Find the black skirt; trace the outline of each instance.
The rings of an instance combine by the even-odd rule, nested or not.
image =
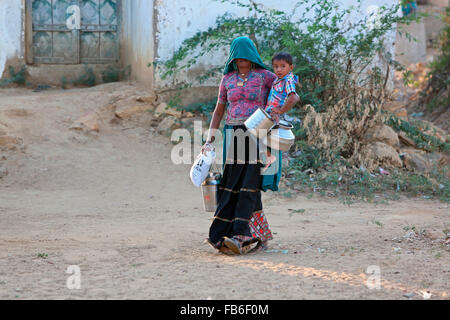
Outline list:
[[[213,221],[209,231],[209,242],[219,249],[225,236],[230,238],[235,237],[244,242],[250,243],[259,240],[265,242],[273,238],[263,212],[261,196],[261,186],[262,180],[261,169],[263,165],[260,160],[259,147],[259,139],[251,136],[244,125],[226,126],[232,129],[230,143],[225,162],[222,178],[219,186],[217,195],[218,201],[218,206],[215,212]],[[238,135],[245,132],[245,139]]]

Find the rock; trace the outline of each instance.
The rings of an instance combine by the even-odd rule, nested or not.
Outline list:
[[[413,152],[409,151],[411,152],[406,152],[404,156],[404,160],[403,160],[406,167],[407,168],[414,171],[419,172],[429,172],[432,168],[432,163],[424,156],[417,152]]]
[[[404,108],[405,104],[403,102],[399,101],[392,101],[385,103],[382,107],[383,110],[387,110],[388,111],[393,112],[399,109]]]
[[[145,112],[153,109],[153,107],[149,105],[133,105],[122,107],[118,109],[116,109],[116,113],[115,111],[116,116],[123,120],[128,119],[137,114]]]
[[[370,158],[377,160],[379,164],[387,167],[391,166],[392,167],[402,167],[402,162],[399,155],[393,147],[382,142],[377,141],[369,145],[367,145],[363,148],[363,152]]]
[[[180,120],[182,124],[182,127],[187,128],[192,127],[193,125],[193,123],[195,119],[191,117],[185,117],[187,118],[183,118]]]
[[[407,136],[405,132],[401,131],[397,133],[400,142],[407,146],[416,147],[416,143],[411,139],[408,137]]]
[[[364,137],[365,142],[376,142],[376,141],[384,143],[393,147],[398,147],[399,145],[399,139],[397,134],[392,128],[388,126],[383,124],[383,125],[376,126],[368,129],[365,134]]]
[[[139,127],[143,127],[147,128],[153,125],[154,124],[154,120],[153,116],[151,112],[145,112],[143,113],[135,114],[129,118],[130,121],[134,123]]]
[[[98,115],[94,112],[90,112],[74,122],[70,128],[70,129],[79,130],[93,131],[98,132],[99,130]]]
[[[5,135],[1,135],[0,138],[0,149],[4,149],[13,150],[23,144],[23,140],[21,138],[13,136]]]
[[[157,131],[160,133],[164,133],[175,128],[176,127],[180,125],[177,122],[177,118],[174,116],[169,116],[165,118],[159,123],[157,127]]]
[[[173,108],[169,108],[168,104],[166,103],[161,103],[156,109],[154,115],[157,117],[159,117],[165,114],[179,118],[183,117],[181,111],[179,111]]]
[[[140,96],[136,98],[136,101],[151,104],[155,104],[157,102],[158,98],[159,97],[155,94],[151,94],[153,95],[144,96]]]
[[[116,104],[110,103],[112,104],[107,104],[98,108],[96,111],[96,113],[99,119],[107,123],[109,123],[113,121],[116,117],[116,113],[115,115],[116,109]]]

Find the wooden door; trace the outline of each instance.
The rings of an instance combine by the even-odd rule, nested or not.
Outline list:
[[[101,63],[114,63],[119,61],[118,16],[120,0],[27,0],[27,15],[31,21],[31,27],[27,28],[32,35],[28,37],[28,46],[32,53],[27,55],[32,62],[58,64]]]

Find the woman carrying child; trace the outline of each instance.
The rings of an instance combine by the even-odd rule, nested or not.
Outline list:
[[[229,56],[220,85],[217,104],[214,111],[207,140],[203,148],[214,141],[216,132],[226,111],[226,123],[224,129],[224,162],[223,173],[217,196],[218,204],[209,233],[208,242],[215,248],[224,253],[231,251],[238,254],[247,252],[251,245],[257,243],[253,249],[266,247],[268,241],[272,239],[272,234],[263,211],[261,197],[261,191],[269,190],[278,191],[278,184],[281,174],[281,151],[275,152],[276,161],[278,165],[278,171],[271,175],[261,175],[262,164],[259,154],[259,139],[253,139],[249,137],[244,122],[259,108],[265,108],[268,96],[274,82],[277,78],[275,74],[269,71],[262,61],[252,41],[247,37],[239,37],[232,41]],[[236,150],[245,150],[245,156]],[[238,135],[245,135],[244,140]],[[251,153],[255,148],[257,152]]]

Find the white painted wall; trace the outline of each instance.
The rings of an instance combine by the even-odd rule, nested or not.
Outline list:
[[[23,5],[24,5],[22,0],[0,0],[0,78],[2,77],[8,59],[16,58],[23,59],[22,45],[23,39],[22,16]]]
[[[131,65],[132,73],[132,78],[151,86],[153,82],[153,67],[150,68],[146,66],[154,60],[154,35],[153,24],[154,4],[154,0],[122,0],[122,27],[121,36],[121,50],[122,62],[124,66]]]
[[[215,25],[216,18],[226,12],[239,16],[247,16],[251,14],[246,9],[218,1],[212,0],[155,0],[155,6],[157,13],[157,30],[156,34],[157,46],[157,59],[166,60],[177,50],[184,40],[194,35],[199,31],[203,31]],[[217,66],[225,63],[228,54],[229,46],[227,46],[218,52],[212,52],[205,57],[199,60],[198,65],[190,72],[185,72],[177,77],[178,81],[192,80],[194,77],[196,68],[202,68],[213,65]],[[293,0],[259,0],[258,3],[262,3],[269,8],[275,8],[283,10],[287,12],[292,11],[297,1]],[[362,9],[365,13],[368,7],[372,5],[380,6],[385,5],[389,6],[397,3],[397,0],[362,0]],[[171,80],[162,81],[159,77],[158,71],[155,74],[155,82],[159,90],[172,85]],[[346,8],[352,5],[356,5],[356,0],[341,0],[342,6]],[[392,53],[394,56],[394,49],[395,33],[394,31],[389,42]],[[217,85],[217,79],[213,79],[205,85]],[[301,8],[298,8],[296,14],[301,14]]]

